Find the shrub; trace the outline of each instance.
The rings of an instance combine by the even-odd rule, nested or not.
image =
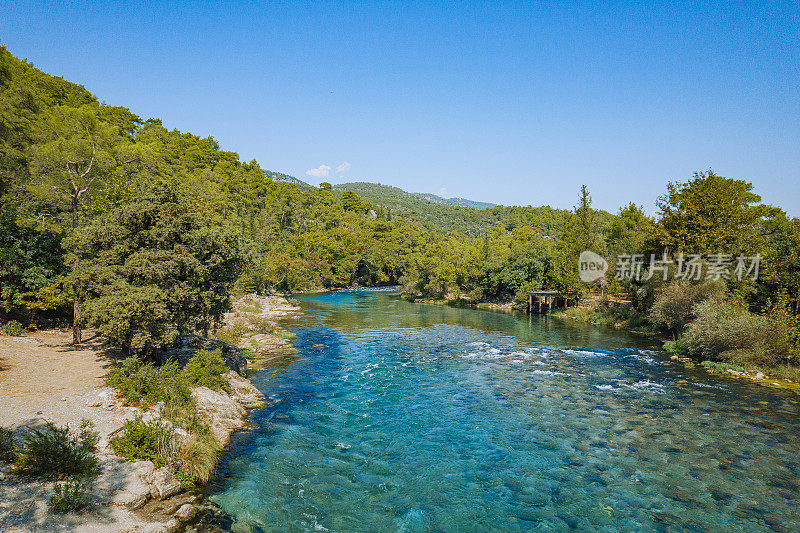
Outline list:
[[[46,479],[63,479],[79,477],[90,477],[96,475],[99,471],[98,460],[93,454],[98,438],[96,433],[91,430],[91,423],[83,420],[80,433],[76,436],[71,435],[68,427],[57,427],[49,421],[43,430],[33,429],[25,436],[23,446],[19,451],[14,471],[19,474],[33,476]]]
[[[14,436],[12,431],[5,428],[0,427],[0,461],[9,462],[13,462],[16,456],[16,453],[14,447]]]
[[[170,462],[173,456],[172,443],[174,436],[174,432],[171,426],[161,421],[154,420],[146,423],[140,414],[135,419],[126,421],[120,433],[111,439],[112,449],[120,456],[130,460],[149,460],[159,466]]]
[[[91,493],[90,492],[91,482],[86,480],[72,479],[62,483],[54,484],[53,493],[50,500],[51,509],[55,512],[62,513],[79,510],[87,506],[90,500]]]
[[[213,390],[229,390],[229,385],[227,379],[222,375],[227,373],[228,369],[223,358],[221,349],[218,348],[212,351],[204,350],[199,350],[193,357],[189,359],[182,372],[182,376],[190,386],[196,387],[201,386],[207,387]]]
[[[766,339],[767,348],[771,353],[776,362],[789,363],[796,363],[800,361],[800,318],[790,312],[788,298],[782,294],[777,300],[769,303],[764,314],[768,327],[768,333]]]
[[[0,326],[0,331],[6,335],[13,336],[18,336],[25,332],[25,329],[22,324],[14,320],[12,320]]]
[[[133,356],[125,359],[122,364],[112,369],[106,380],[106,384],[119,390],[126,403],[145,407],[149,407],[161,401],[172,401],[180,403],[191,402],[191,392],[188,386],[181,379],[180,370],[176,362],[170,362],[161,366],[142,363],[137,357]]]
[[[692,284],[680,281],[672,283],[660,289],[647,316],[648,320],[655,326],[676,335],[683,329],[694,313],[694,309],[697,304],[710,299],[721,300],[724,296],[725,290],[723,282],[713,280],[709,280],[698,284]]]
[[[728,301],[706,300],[695,307],[696,318],[689,326],[679,340],[678,344],[685,349],[688,354],[708,360],[724,360],[741,364],[774,363],[773,355],[769,350],[767,341],[768,331],[768,324],[765,318],[752,314],[740,304]]]

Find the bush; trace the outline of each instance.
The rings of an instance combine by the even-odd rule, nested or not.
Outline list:
[[[723,300],[725,293],[724,284],[719,281],[709,280],[698,284],[692,284],[680,281],[672,283],[660,289],[647,315],[648,320],[656,327],[677,335],[683,329],[694,313],[694,309],[697,304],[710,299]]]
[[[21,335],[26,331],[22,324],[14,320],[12,320],[0,326],[0,332],[6,335],[13,336],[17,336]]]
[[[98,460],[93,454],[98,438],[97,433],[91,431],[91,422],[84,420],[81,425],[81,430],[77,436],[71,436],[68,427],[59,428],[49,421],[43,430],[33,429],[25,436],[23,447],[19,450],[14,472],[19,474],[54,480],[81,477],[92,477],[99,472]]]
[[[127,404],[140,405],[146,408],[162,401],[167,402],[190,403],[192,399],[190,390],[186,383],[181,379],[181,373],[177,362],[170,362],[161,366],[142,363],[135,355],[125,359],[120,366],[114,367],[106,379],[106,384],[119,390],[121,395]]]
[[[197,387],[202,386],[207,387],[213,390],[229,390],[229,385],[227,379],[222,375],[227,373],[228,369],[222,355],[222,350],[218,348],[212,351],[204,350],[199,350],[193,357],[189,359],[182,372],[182,376],[190,386]]]
[[[13,432],[5,428],[0,427],[0,461],[9,462],[13,462],[16,456],[16,453],[14,447],[14,437]]]
[[[135,419],[126,421],[120,433],[111,439],[111,446],[117,455],[130,460],[149,460],[159,466],[170,462],[174,454],[172,449],[174,436],[174,432],[171,426],[160,421],[145,422],[140,414]]]
[[[91,482],[85,480],[73,479],[65,482],[55,484],[50,501],[51,508],[54,512],[63,513],[79,510],[87,506],[90,500],[91,493],[90,492]]]
[[[770,352],[768,345],[768,323],[765,318],[752,314],[740,304],[728,301],[707,300],[695,306],[696,317],[679,339],[678,345],[690,355],[709,360],[723,360],[743,364],[775,364],[774,354]]]

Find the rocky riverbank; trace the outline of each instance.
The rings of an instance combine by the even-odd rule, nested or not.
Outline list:
[[[19,441],[27,431],[43,427],[47,421],[76,428],[82,419],[91,420],[100,436],[96,454],[100,462],[101,472],[92,484],[90,502],[85,511],[62,514],[52,512],[48,503],[54,484],[15,476],[7,464],[0,462],[0,530],[13,532],[34,531],[139,532],[178,531],[199,513],[205,512],[197,495],[183,492],[181,484],[168,466],[158,467],[150,461],[127,461],[114,454],[109,443],[126,421],[142,415],[145,420],[159,417],[159,404],[146,411],[123,404],[116,390],[103,386],[103,378],[115,359],[96,338],[77,349],[69,345],[68,332],[46,331],[25,336],[0,338],[0,425],[12,429]],[[225,317],[225,329],[238,331],[236,344],[255,362],[277,353],[291,350],[290,336],[279,326],[279,321],[299,310],[283,298],[250,295],[237,301],[233,311]],[[224,376],[229,385],[229,392],[197,386],[192,392],[199,413],[207,422],[218,441],[225,446],[233,432],[248,426],[248,411],[264,405],[264,397],[242,374],[246,373],[247,363],[241,356],[223,349],[227,365],[233,369]],[[192,347],[219,348],[218,341],[196,338],[182,341],[173,349],[188,357]]]

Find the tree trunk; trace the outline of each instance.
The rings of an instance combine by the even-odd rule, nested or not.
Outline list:
[[[79,296],[79,291],[77,285],[73,285],[74,296],[73,315],[73,322],[72,326],[73,332],[73,344],[80,344],[82,341],[82,333],[80,324],[81,314],[81,310]],[[77,231],[78,223],[78,205],[79,197],[76,193],[72,199],[72,220],[73,232]]]
[[[82,333],[80,325],[81,312],[80,307],[80,303],[76,294],[73,307],[73,344],[80,344],[82,341]]]

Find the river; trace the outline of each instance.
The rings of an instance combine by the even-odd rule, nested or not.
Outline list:
[[[253,413],[258,429],[236,435],[210,488],[210,497],[233,518],[235,531],[642,531],[793,531],[800,527],[799,397],[745,381],[714,376],[673,363],[647,339],[557,319],[408,303],[387,291],[348,291],[298,297],[305,313],[287,326],[297,333],[298,354],[252,377],[257,387],[278,403]]]

